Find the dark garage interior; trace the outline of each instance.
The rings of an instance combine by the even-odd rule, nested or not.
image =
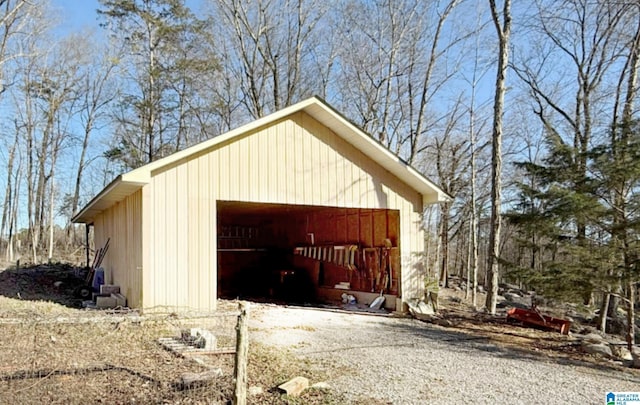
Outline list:
[[[399,228],[399,211],[382,209],[340,208],[332,207],[217,201],[217,235],[218,297],[264,300],[292,303],[336,302],[344,292],[358,296],[358,302],[365,301],[369,302],[382,293],[387,297],[386,307],[394,308],[395,300],[387,299],[397,297],[400,285]]]

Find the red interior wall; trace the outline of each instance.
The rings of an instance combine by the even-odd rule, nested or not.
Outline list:
[[[313,232],[315,245],[329,245],[354,244],[364,247],[384,246],[384,239],[390,239],[393,246],[398,246],[399,240],[399,212],[390,210],[351,209],[329,208],[307,213],[299,213],[294,216],[295,220],[290,219],[281,221],[288,227],[287,234],[292,235],[291,241],[296,246],[310,243],[308,234]]]
[[[399,238],[399,211],[349,208],[332,208],[310,207],[306,209],[294,209],[288,210],[283,206],[275,207],[272,212],[264,205],[258,210],[235,211],[232,213],[218,212],[218,280],[220,288],[232,290],[230,281],[236,279],[243,268],[264,268],[265,273],[274,270],[268,268],[271,257],[264,251],[227,251],[235,248],[264,249],[271,251],[279,249],[283,252],[291,252],[290,267],[304,269],[316,284],[332,287],[337,283],[349,281],[353,290],[371,291],[372,283],[364,268],[362,253],[364,248],[377,248],[385,246],[385,239],[389,239],[393,247],[392,262],[393,272],[390,293],[397,293],[399,282],[400,261],[398,252]],[[355,271],[328,261],[296,257],[292,254],[295,247],[312,246],[328,246],[355,245],[359,246],[358,267]]]

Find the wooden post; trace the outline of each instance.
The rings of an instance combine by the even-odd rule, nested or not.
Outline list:
[[[248,330],[249,304],[245,302],[239,302],[239,313],[236,329],[237,334],[234,376],[235,384],[233,403],[235,405],[246,405],[247,401],[247,374],[248,352],[249,341]]]
[[[90,251],[89,236],[90,232],[89,225],[85,223],[85,240],[86,260],[86,268],[89,269],[90,267]]]

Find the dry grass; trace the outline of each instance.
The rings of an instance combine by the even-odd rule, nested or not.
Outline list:
[[[209,326],[214,321],[220,324],[220,318],[190,320],[166,318],[140,321],[116,315],[92,319],[82,313],[73,315],[79,323],[68,323],[75,318],[66,314],[63,323],[56,322],[59,318],[40,317],[34,320],[25,319],[21,324],[4,324],[0,344],[4,348],[0,353],[0,397],[16,403],[96,403],[104,401],[112,403],[154,403],[168,401],[172,403],[217,402],[230,398],[233,357],[228,355],[208,356],[205,361],[208,366],[223,369],[224,376],[205,389],[181,390],[179,384],[182,373],[206,371],[207,367],[165,349],[156,342],[161,337],[178,336],[181,328],[198,327],[219,331]],[[229,324],[232,330],[235,319],[231,317]]]
[[[319,367],[308,360],[299,358],[288,351],[253,342],[250,351],[249,376],[249,386],[265,387],[264,394],[252,398],[248,403],[257,404],[288,404],[293,405],[310,404],[314,405],[327,404],[335,405],[348,403],[358,405],[375,405],[381,403],[371,398],[363,398],[354,402],[331,390],[316,389],[312,388],[304,391],[300,397],[294,398],[279,393],[276,387],[294,377],[299,376],[308,378],[311,384],[327,380],[330,372],[332,378],[350,372],[344,368],[335,368]]]
[[[65,311],[64,317],[39,317],[35,319],[23,318],[24,322],[4,324],[0,344],[0,401],[25,404],[48,403],[176,403],[227,403],[232,397],[234,356],[229,354],[199,354],[183,357],[166,350],[157,343],[158,338],[178,335],[179,330],[190,327],[199,327],[215,331],[219,343],[234,344],[232,335],[236,317],[187,318],[163,317],[140,321],[138,316],[108,315],[93,319],[82,310],[72,314]],[[315,369],[308,361],[300,360],[288,352],[251,341],[249,364],[249,385],[263,387],[263,393],[250,399],[250,403],[263,404],[344,404],[344,398],[330,391],[314,389],[307,390],[300,398],[290,398],[279,393],[276,386],[298,375],[305,376],[313,383],[327,379],[326,373]],[[183,390],[179,383],[182,373],[205,371],[209,368],[220,368],[224,375],[206,387]],[[28,312],[33,312],[33,305],[29,305]],[[75,317],[80,323],[71,322]]]
[[[206,403],[227,403],[232,399],[234,354],[193,354],[182,356],[166,350],[157,342],[160,337],[178,337],[181,330],[196,327],[210,330],[216,335],[219,347],[234,347],[237,302],[220,301],[217,313],[192,315],[158,314],[141,316],[137,313],[111,313],[78,309],[79,301],[72,297],[72,290],[82,282],[82,274],[70,266],[42,266],[0,271],[0,368],[0,403],[41,404],[113,403],[118,404],[145,403],[197,404]],[[329,390],[308,389],[300,398],[290,398],[281,394],[276,386],[298,375],[308,377],[312,383],[326,379],[327,375],[288,352],[262,345],[251,340],[249,357],[249,385],[263,388],[263,393],[248,399],[251,404],[345,404],[345,399]],[[212,368],[222,370],[223,376],[202,387],[185,389],[180,383],[181,374],[202,372]]]
[[[26,319],[56,316],[74,315],[78,313],[79,310],[71,308],[49,301],[34,301],[10,298],[0,296],[0,318],[18,318],[22,317]]]

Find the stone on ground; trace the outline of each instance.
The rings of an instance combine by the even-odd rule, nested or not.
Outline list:
[[[608,358],[613,358],[613,354],[609,345],[605,343],[590,343],[583,345],[583,349],[590,354],[599,355]]]
[[[626,361],[631,361],[633,360],[631,352],[625,347],[620,345],[613,345],[609,346],[611,347],[613,355],[619,359]]]
[[[634,368],[640,368],[640,349],[636,348],[632,348],[634,349],[631,351],[632,360],[631,367]]]
[[[596,333],[589,333],[582,338],[583,340],[583,342],[596,343],[602,343],[604,340],[604,338],[600,335]]]
[[[298,376],[279,386],[278,387],[280,390],[290,396],[295,397],[299,396],[303,391],[309,387],[309,380],[304,377]]]

